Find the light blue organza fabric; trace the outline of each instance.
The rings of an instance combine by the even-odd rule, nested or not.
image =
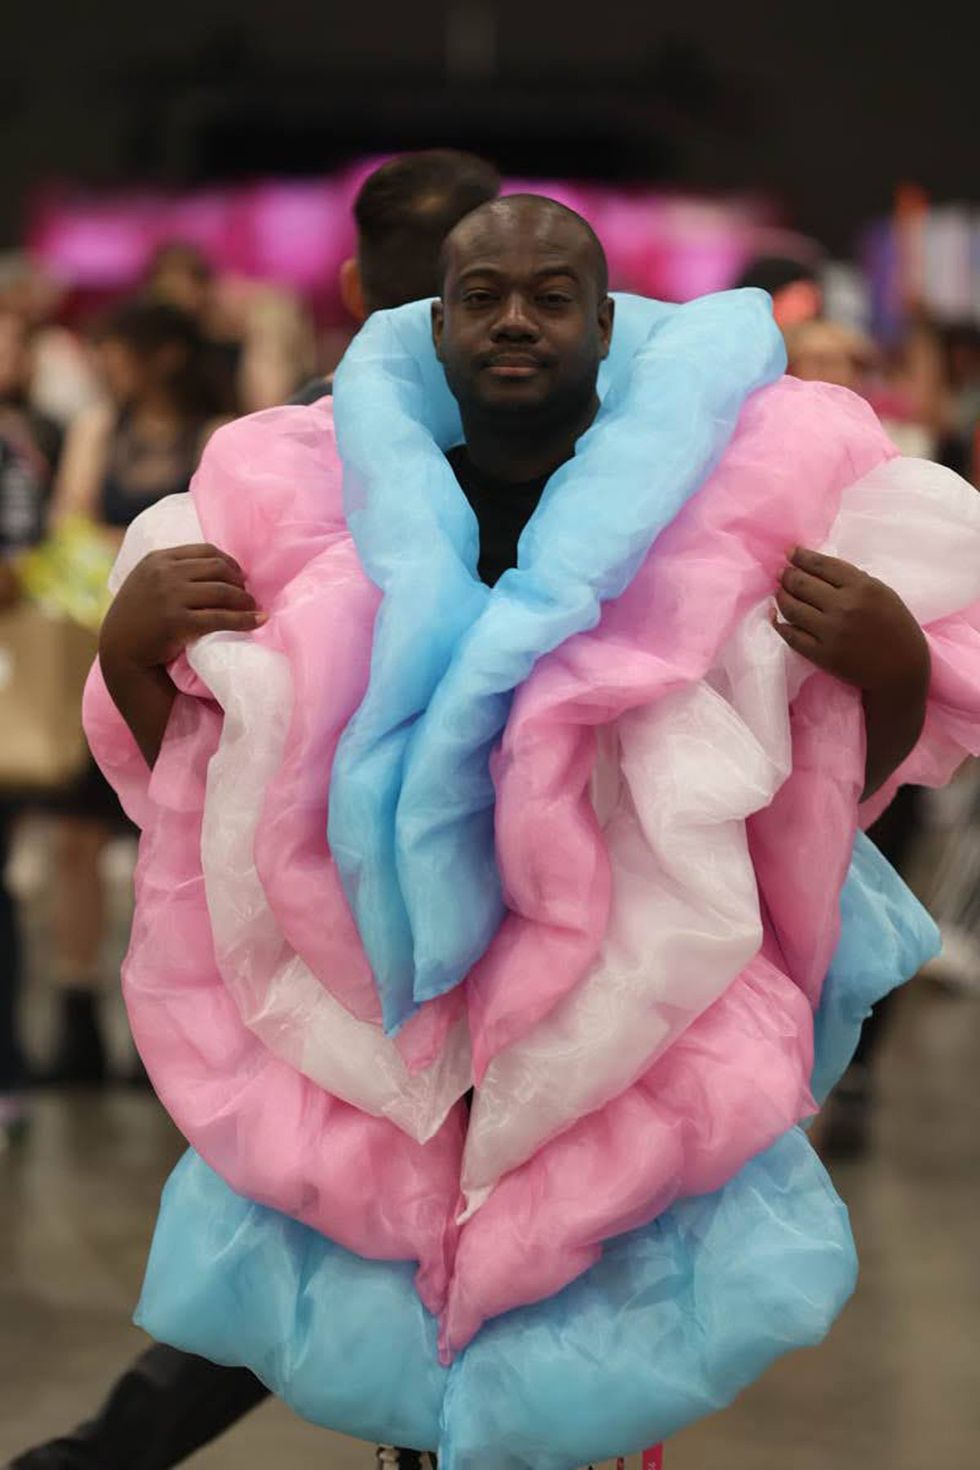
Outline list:
[[[301,1416],[368,1440],[439,1450],[445,1470],[567,1470],[662,1440],[729,1401],[782,1353],[820,1340],[853,1289],[856,1261],[845,1210],[801,1130],[793,1129],[714,1195],[677,1204],[650,1226],[609,1243],[599,1264],[556,1296],[490,1322],[448,1372],[437,1365],[435,1325],[415,1295],[411,1264],[363,1261],[295,1221],[236,1196],[192,1151],[185,1155],[166,1187],[137,1318],[153,1337],[223,1363],[248,1366]],[[861,836],[841,899],[843,930],[817,1017],[813,1087],[819,1097],[844,1073],[870,1007],[938,951],[936,927],[881,855]]]
[[[490,754],[505,725],[514,689],[527,677],[537,657],[598,622],[602,603],[622,593],[655,539],[707,477],[727,446],[747,396],[783,373],[786,353],[764,292],[737,290],[677,306],[619,295],[612,351],[601,375],[602,409],[571,460],[554,474],[519,544],[518,563],[491,591],[477,580],[478,527],[443,452],[461,439],[459,417],[431,345],[428,302],[371,317],[335,375],[334,420],[343,464],[346,514],[362,563],[384,594],[375,629],[369,688],[339,744],[330,785],[329,840],[378,986],[386,1029],[395,1032],[422,1002],[458,985],[491,942],[505,911],[494,853]]]
[[[942,942],[936,924],[872,842],[862,833],[857,836],[848,878],[841,895],[841,939],[827,975],[815,1019],[814,1064],[811,1087],[816,1101],[822,1102],[841,1078],[857,1046],[861,1029],[874,1004],[940,952]]]

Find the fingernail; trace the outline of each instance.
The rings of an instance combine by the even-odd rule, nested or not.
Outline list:
[[[258,612],[255,614],[256,624],[260,626],[268,622],[269,618],[269,614],[264,612]]]

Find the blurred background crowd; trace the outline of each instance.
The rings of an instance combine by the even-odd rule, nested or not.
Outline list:
[[[870,401],[901,451],[942,462],[980,487],[980,201],[970,36],[923,11],[907,36],[894,5],[782,15],[779,32],[751,5],[667,23],[618,4],[595,16],[502,0],[453,0],[355,16],[286,3],[262,12],[210,3],[116,16],[103,27],[80,11],[10,17],[1,65],[5,188],[0,223],[0,1168],[24,1167],[51,1107],[91,1107],[105,1090],[146,1085],[114,998],[127,921],[136,835],[81,745],[78,709],[115,551],[130,520],[160,497],[186,489],[210,433],[228,418],[283,403],[334,368],[357,324],[343,266],[357,251],[353,205],[364,182],[382,159],[412,148],[465,147],[502,172],[505,192],[527,187],[563,200],[591,220],[609,253],[613,288],[678,300],[742,284],[770,291],[793,375],[844,385]],[[968,1017],[980,996],[980,777],[969,768],[941,798],[905,790],[874,835],[941,919],[946,948],[930,979]],[[828,1159],[874,1156],[876,1072],[892,1026],[887,1010],[869,1026],[854,1068],[816,1131]]]

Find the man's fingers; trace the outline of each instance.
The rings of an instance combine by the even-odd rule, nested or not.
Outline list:
[[[244,576],[241,566],[233,557],[219,548],[209,543],[190,545],[171,548],[168,553],[171,558],[178,561],[198,561],[211,563],[218,561],[231,568],[241,576]]]
[[[181,564],[181,576],[186,578],[190,583],[205,582],[209,583],[222,582],[241,587],[245,585],[244,574],[234,561],[216,556],[188,559]]]
[[[859,569],[845,561],[801,547],[796,547],[789,557],[790,562],[802,571],[829,584],[833,587],[843,587],[849,585],[862,575]]]
[[[788,565],[783,572],[780,581],[785,592],[797,600],[823,612],[829,612],[833,608],[838,589],[823,579],[804,571],[793,565]]]
[[[818,663],[821,655],[821,645],[819,640],[810,633],[785,622],[780,622],[774,613],[772,620],[773,627],[782,640],[792,649],[807,658],[812,662]]]
[[[251,612],[217,609],[192,611],[189,615],[193,638],[202,637],[215,632],[253,632],[267,621],[267,614],[257,611]]]
[[[781,588],[775,595],[776,605],[784,622],[819,639],[824,626],[824,614],[811,605],[792,596]]]
[[[256,606],[253,598],[243,587],[229,582],[211,581],[194,581],[187,590],[187,607],[197,610],[230,610],[246,612],[256,612]]]

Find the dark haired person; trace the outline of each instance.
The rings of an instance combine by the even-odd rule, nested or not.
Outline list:
[[[119,545],[126,528],[143,510],[168,495],[186,490],[211,431],[226,418],[227,402],[213,376],[211,360],[194,319],[181,309],[165,303],[137,299],[117,305],[100,323],[93,338],[106,398],[78,417],[68,434],[53,497],[52,520],[78,514],[99,525],[112,545]],[[107,1059],[99,1013],[99,966],[106,921],[105,896],[99,858],[112,832],[126,829],[114,795],[93,764],[78,785],[53,805],[59,817],[56,830],[54,898],[55,976],[60,990],[54,1052],[47,1081],[62,1086],[100,1085],[107,1076]]]
[[[494,165],[474,155],[450,149],[435,149],[398,156],[382,165],[365,180],[355,200],[353,211],[357,234],[356,254],[340,266],[340,289],[344,305],[353,320],[360,325],[373,311],[388,309],[439,294],[439,255],[445,237],[466,214],[497,197],[502,180]],[[313,380],[290,400],[294,403],[312,403],[330,391],[330,380],[320,377]]]

